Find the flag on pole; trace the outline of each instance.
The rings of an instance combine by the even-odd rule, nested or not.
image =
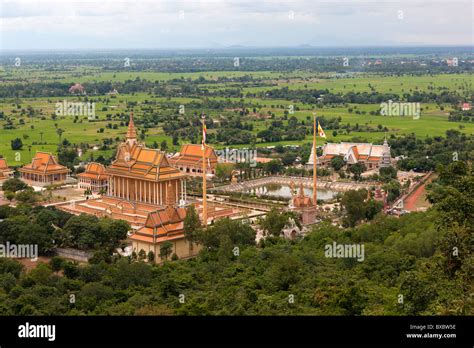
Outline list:
[[[205,120],[205,115],[203,112],[202,117],[203,121],[202,138],[202,147],[203,151],[205,149],[206,137],[207,130]]]
[[[319,120],[317,120],[317,131],[319,136],[325,138],[326,138],[326,136],[319,122]]]

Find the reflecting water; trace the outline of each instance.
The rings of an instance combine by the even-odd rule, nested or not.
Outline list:
[[[251,193],[257,195],[265,195],[279,197],[291,198],[291,190],[288,185],[272,184],[268,184],[249,189],[245,193]],[[318,189],[317,192],[318,199],[325,200],[332,199],[338,192],[326,189]],[[312,188],[304,188],[304,191],[307,196],[312,197],[313,192]],[[299,193],[299,186],[295,184],[295,190]]]

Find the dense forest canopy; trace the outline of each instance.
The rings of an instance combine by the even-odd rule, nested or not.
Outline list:
[[[336,227],[327,222],[316,225],[311,233],[301,239],[290,241],[277,236],[270,236],[255,246],[253,230],[243,222],[222,220],[205,231],[199,231],[192,236],[206,246],[199,256],[189,260],[167,261],[161,266],[116,256],[111,259],[96,257],[91,264],[79,265],[56,258],[28,272],[16,260],[0,258],[0,313],[4,315],[100,315],[377,315],[450,315],[473,314],[471,289],[473,271],[474,201],[474,178],[472,166],[458,161],[437,168],[438,178],[430,185],[429,198],[433,205],[427,212],[413,213],[398,218],[379,214],[369,223],[347,228]],[[87,235],[74,235],[78,220],[54,209],[20,207],[16,208],[2,208],[0,227],[2,241],[9,238],[23,238],[23,229],[10,227],[19,222],[38,226],[34,233],[55,234],[53,226],[72,232],[72,240],[88,242]],[[324,246],[335,243],[364,245],[365,255],[363,262],[353,258],[327,258]],[[108,221],[91,221],[91,227],[100,238],[89,242],[98,247],[115,247],[117,236],[108,235]],[[47,239],[43,251],[47,253]]]

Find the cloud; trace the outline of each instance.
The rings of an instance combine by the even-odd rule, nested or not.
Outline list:
[[[0,31],[1,47],[14,49],[43,48],[92,48],[96,47],[125,48],[210,47],[217,44],[224,46],[232,45],[261,46],[328,45],[332,46],[352,44],[356,45],[423,44],[431,45],[454,44],[472,44],[472,2],[463,0],[446,2],[406,0],[396,2],[387,0],[377,2],[369,0],[322,1],[298,0],[289,1],[271,0],[131,0],[44,0],[0,0],[2,9]],[[400,10],[404,14],[400,20]]]

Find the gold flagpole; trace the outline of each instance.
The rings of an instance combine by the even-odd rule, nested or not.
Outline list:
[[[202,167],[203,179],[202,187],[203,193],[202,201],[203,205],[203,223],[204,227],[207,227],[207,189],[206,184],[207,186],[206,179],[206,146],[204,138],[205,117],[204,114],[202,118],[203,128],[203,142],[202,146],[203,150]]]
[[[316,208],[317,204],[317,164],[316,143],[316,134],[317,130],[316,123],[316,113],[313,113],[314,117],[314,122],[313,129],[314,127],[313,134],[313,156],[314,154],[313,161],[313,203]]]

